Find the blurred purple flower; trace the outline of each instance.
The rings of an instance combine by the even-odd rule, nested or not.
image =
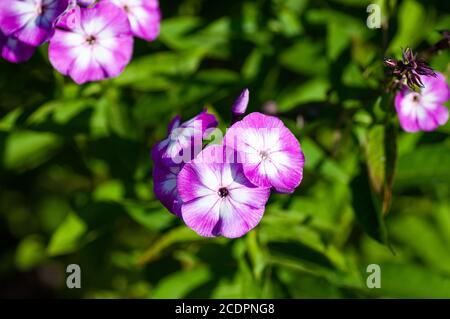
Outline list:
[[[177,116],[173,118],[169,125],[168,132],[168,137],[155,145],[152,149],[152,158],[154,163],[153,174],[154,191],[155,195],[169,211],[181,218],[181,200],[178,194],[176,178],[185,163],[191,161],[202,149],[202,141],[209,128],[215,128],[218,124],[214,115],[208,114],[205,110],[188,121],[181,123],[181,118]],[[199,145],[194,145],[194,143],[199,143]]]
[[[158,0],[109,0],[123,9],[127,13],[133,35],[148,41],[153,41],[158,37],[160,30],[160,26],[161,14]]]
[[[423,85],[419,93],[404,87],[396,96],[395,101],[395,105],[399,118],[401,127],[407,132],[426,131],[430,131],[435,130],[438,126],[443,125],[447,122],[449,115],[448,108],[443,104],[450,99],[450,89],[443,75],[437,72],[436,77],[421,75],[420,80]]]
[[[53,31],[53,23],[58,17],[68,6],[68,0],[0,0],[0,30],[8,37],[13,37],[22,42],[31,46],[38,46],[50,38]]]
[[[10,62],[15,63],[25,62],[25,61],[29,60],[35,51],[35,47],[26,44],[20,41],[13,37],[5,37],[0,31],[0,51],[2,58]]]
[[[169,126],[168,133],[168,137],[154,146],[152,150],[152,157],[155,162],[160,161],[168,167],[176,166],[184,162],[185,163],[194,158],[202,149],[202,140],[207,137],[206,134],[208,129],[217,127],[218,123],[216,117],[212,114],[207,113],[207,110],[205,110],[193,118],[181,124],[181,118],[177,116],[173,118]]]

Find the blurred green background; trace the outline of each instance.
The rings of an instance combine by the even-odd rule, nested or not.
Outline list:
[[[160,2],[164,18],[160,38],[151,44],[136,40],[134,59],[118,79],[78,86],[52,69],[44,45],[28,64],[14,65],[0,60],[0,297],[165,298],[307,298],[392,297],[409,298],[450,297],[450,124],[432,133],[408,134],[400,131],[389,97],[381,98],[384,55],[398,57],[407,45],[420,52],[440,39],[439,30],[450,27],[450,3],[446,1],[285,0],[225,1],[187,0]],[[238,240],[200,238],[166,210],[155,198],[152,189],[150,146],[165,137],[168,121],[177,113],[188,119],[206,107],[218,115],[224,128],[231,119],[230,107],[244,86],[251,89],[250,111],[275,112],[298,137],[307,158],[303,182],[293,195],[272,195],[260,226]],[[369,29],[366,25],[368,3],[381,4],[383,29]],[[73,263],[81,266],[82,289],[66,289],[66,266]],[[373,263],[381,265],[381,289],[366,288],[366,266]],[[431,57],[430,65],[450,78],[450,51]],[[387,213],[391,194],[392,209]]]

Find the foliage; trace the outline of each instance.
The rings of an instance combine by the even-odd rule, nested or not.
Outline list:
[[[150,44],[137,40],[133,61],[118,79],[78,86],[51,69],[43,47],[27,64],[13,65],[0,60],[0,295],[9,296],[164,298],[197,297],[225,298],[400,297],[450,297],[450,186],[449,182],[450,124],[432,133],[409,134],[399,131],[391,97],[382,94],[383,58],[386,54],[400,58],[401,48],[409,45],[419,51],[439,41],[439,30],[450,26],[450,13],[447,1],[375,1],[382,5],[384,29],[369,29],[366,25],[368,0],[265,0],[251,1],[161,0],[163,18],[161,38]],[[150,147],[165,135],[169,119],[177,113],[188,119],[206,106],[225,122],[231,119],[231,104],[245,86],[251,91],[250,111],[270,110],[276,105],[278,114],[300,140],[306,159],[304,181],[292,196],[272,196],[260,225],[240,240],[221,239],[200,238],[161,206],[152,193]],[[72,263],[82,266],[82,289],[69,290],[65,286],[65,268]],[[381,264],[382,289],[366,288],[367,264]],[[450,51],[436,55],[429,61],[432,67],[450,77]]]

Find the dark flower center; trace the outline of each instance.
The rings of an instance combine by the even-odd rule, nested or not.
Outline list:
[[[95,43],[96,39],[96,37],[92,35],[90,35],[86,40],[86,41],[89,45],[93,45]]]
[[[413,101],[415,102],[419,102],[420,98],[419,94],[415,94],[413,97]]]
[[[264,160],[268,158],[269,156],[269,152],[265,150],[261,150],[263,151],[259,151],[259,153],[260,157]]]
[[[223,198],[229,195],[229,192],[227,188],[223,187],[218,190],[218,195],[222,198]]]

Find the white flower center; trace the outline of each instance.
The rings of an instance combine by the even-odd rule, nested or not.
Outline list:
[[[413,101],[417,102],[420,101],[420,95],[417,93],[413,95]]]

